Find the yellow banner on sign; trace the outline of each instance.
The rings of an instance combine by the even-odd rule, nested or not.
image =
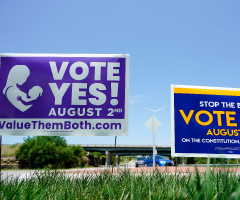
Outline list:
[[[240,91],[228,90],[223,90],[207,89],[190,88],[174,88],[174,93],[191,94],[196,94],[211,95],[215,95],[232,96],[240,96]]]

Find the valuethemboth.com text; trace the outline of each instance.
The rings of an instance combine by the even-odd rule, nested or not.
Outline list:
[[[109,130],[107,129],[117,130],[121,130],[122,126],[121,123],[91,123],[85,120],[85,121],[74,122],[74,123],[70,121],[58,122],[43,122],[40,120],[38,120],[34,121],[34,120],[27,122],[19,122],[16,120],[11,121],[13,122],[1,121],[0,122],[0,129],[38,129],[45,130],[43,129],[50,130],[67,130],[74,129],[91,130],[98,129],[96,130],[102,129]]]

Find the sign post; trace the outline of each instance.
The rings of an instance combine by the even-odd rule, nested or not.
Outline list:
[[[113,161],[112,166],[112,171],[111,178],[113,174],[114,161],[115,159],[115,152],[116,144],[117,136],[115,136],[115,140],[114,151]]]
[[[2,140],[2,135],[0,135],[0,181],[0,183],[2,179],[1,178],[2,177],[1,170],[1,154]]]
[[[167,108],[163,108],[155,111],[147,108],[143,108],[143,109],[147,109],[153,112],[154,112],[154,116],[151,117],[145,124],[153,133],[153,167],[155,167],[155,156],[157,153],[155,146],[156,146],[155,141],[155,131],[159,128],[161,124],[155,117],[155,113],[161,110],[165,109]]]
[[[171,157],[202,157],[225,158],[240,158],[240,146],[239,148],[240,140],[240,88],[228,88],[195,86],[173,85],[171,87],[171,114],[172,134]]]

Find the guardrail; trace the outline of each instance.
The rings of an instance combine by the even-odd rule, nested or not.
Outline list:
[[[106,144],[68,144],[71,145],[81,145],[83,147],[114,147],[114,145]],[[116,147],[151,147],[152,149],[153,145],[132,145],[118,144],[120,145],[116,145]],[[163,148],[171,148],[171,146],[156,145],[156,147]],[[1,145],[11,146],[16,144],[3,144]],[[21,143],[17,144],[20,145],[21,145]]]

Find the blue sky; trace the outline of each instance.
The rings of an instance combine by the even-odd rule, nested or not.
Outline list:
[[[135,144],[148,145],[152,144],[152,133],[144,124],[153,115],[151,111],[141,109],[145,107],[155,110],[162,108],[168,108],[156,113],[156,117],[162,124],[156,133],[156,144],[170,146],[171,142],[170,103],[170,85],[175,84],[240,88],[239,76],[240,72],[240,16],[239,12],[240,2],[236,0],[228,1],[224,0],[204,0],[198,1],[184,0],[180,1],[176,0],[171,1],[155,0],[148,1],[138,0],[123,0],[119,1],[101,0],[84,1],[80,0],[59,1],[54,0],[50,1],[43,0],[39,1],[23,0],[19,1],[1,1],[0,12],[0,53],[67,53],[126,54],[130,54],[129,123],[129,136],[119,136],[116,144]],[[77,137],[66,137],[68,144],[114,144],[114,136],[101,136],[97,137],[79,136]],[[23,136],[5,136],[2,132],[3,137],[2,144],[23,143]]]

